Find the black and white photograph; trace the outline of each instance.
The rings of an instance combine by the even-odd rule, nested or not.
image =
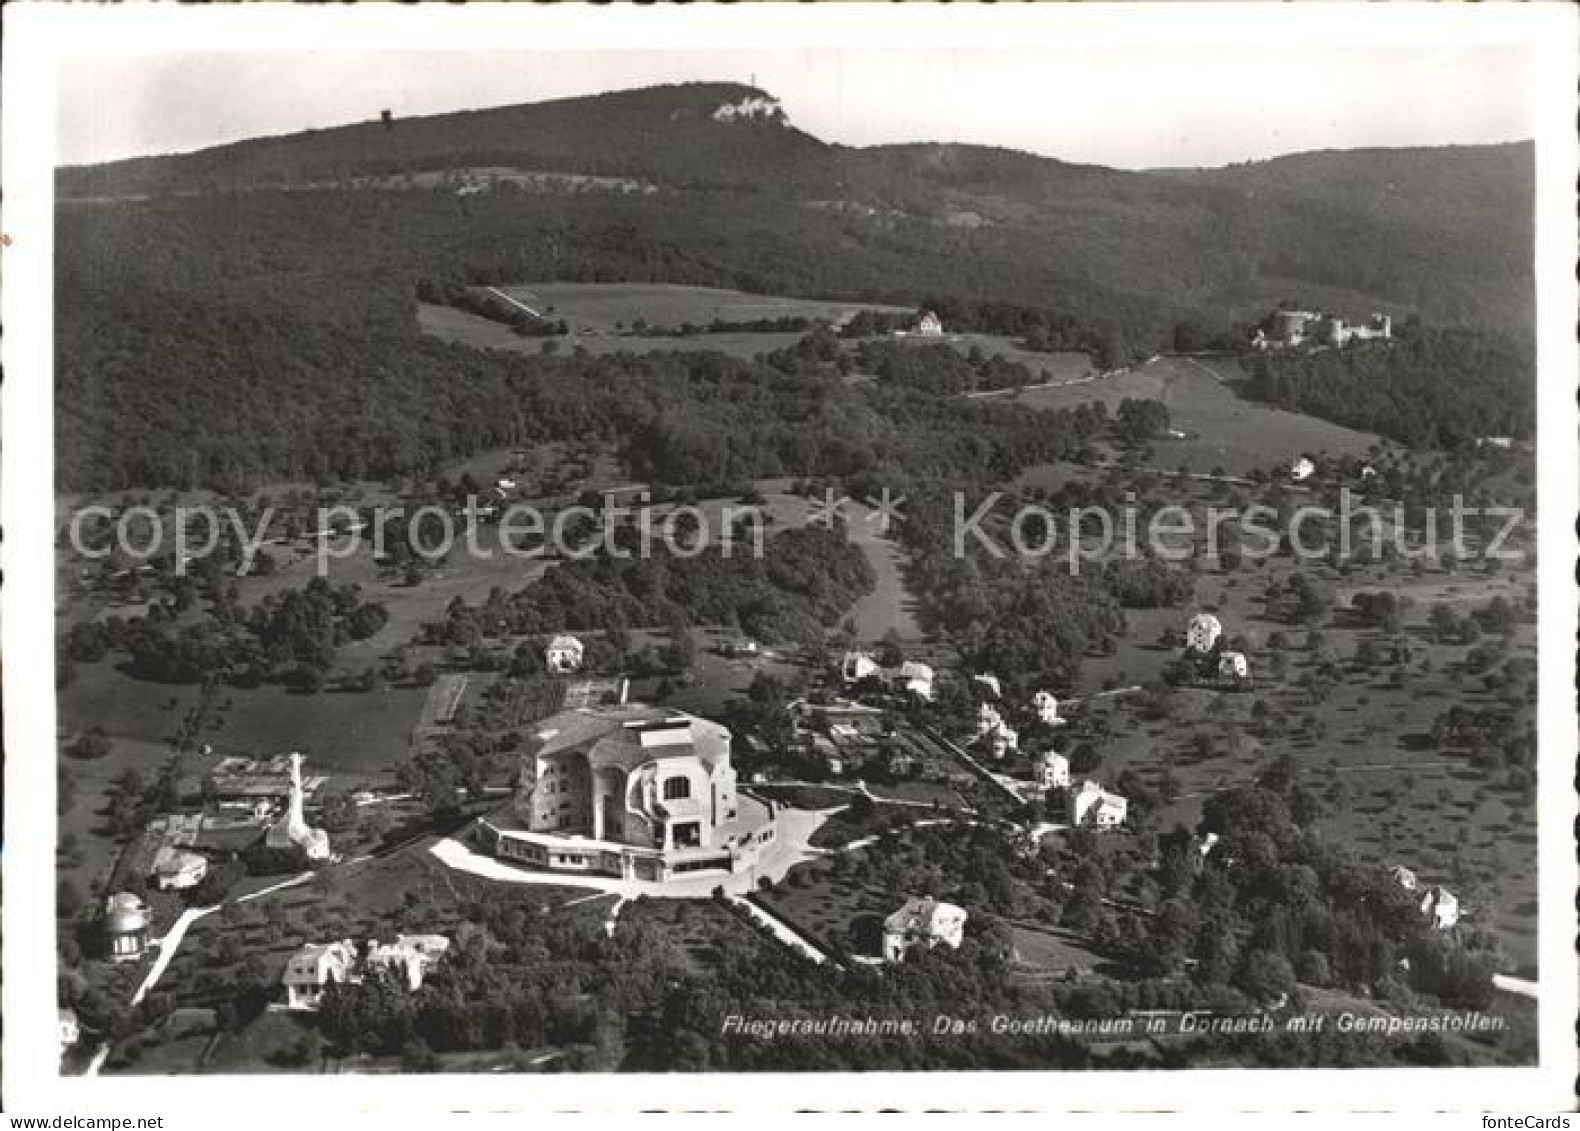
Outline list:
[[[1564,5],[776,5],[33,6],[6,12],[4,177],[5,1109],[18,1115],[115,1114],[121,1128],[257,1124],[346,1104],[365,1111],[590,1109],[1443,1110],[1566,1119],[1575,1106],[1576,10]]]

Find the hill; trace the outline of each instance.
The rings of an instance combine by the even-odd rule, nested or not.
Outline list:
[[[1530,216],[1497,204],[1530,196],[1531,146],[1313,154],[1221,170],[1129,172],[971,145],[833,146],[795,128],[768,92],[734,84],[691,84],[420,118],[367,122],[174,155],[57,171],[57,422],[62,485],[107,487],[252,479],[331,465],[379,474],[416,470],[514,434],[498,400],[545,361],[521,357],[506,365],[472,350],[423,340],[416,323],[416,293],[484,283],[585,282],[674,283],[851,303],[938,307],[959,328],[1028,337],[1044,349],[1084,351],[1116,363],[1171,347],[1181,323],[1231,338],[1286,297],[1358,318],[1372,310],[1524,338],[1532,325]]]

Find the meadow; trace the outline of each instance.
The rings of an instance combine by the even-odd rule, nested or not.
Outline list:
[[[1308,416],[1269,407],[1240,397],[1234,387],[1246,377],[1233,359],[1166,357],[1120,374],[1071,385],[1027,390],[1009,397],[1015,404],[1038,408],[1067,408],[1097,400],[1105,404],[1112,416],[1124,399],[1154,399],[1167,405],[1173,429],[1185,434],[1183,438],[1155,440],[1153,466],[1171,471],[1182,466],[1193,472],[1223,471],[1238,476],[1255,469],[1282,468],[1301,453],[1363,454],[1380,439]]]

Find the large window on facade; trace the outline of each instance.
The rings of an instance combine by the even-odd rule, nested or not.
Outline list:
[[[691,785],[688,778],[682,776],[667,778],[663,784],[663,797],[667,800],[683,799],[691,797]]]

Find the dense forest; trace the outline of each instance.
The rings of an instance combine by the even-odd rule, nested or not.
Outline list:
[[[750,88],[700,85],[316,132],[60,174],[56,272],[58,480],[68,490],[195,484],[234,487],[287,478],[332,479],[420,472],[484,447],[571,437],[610,440],[681,427],[690,411],[672,404],[662,420],[644,390],[651,373],[685,371],[693,388],[708,384],[718,359],[604,361],[484,353],[423,338],[414,323],[414,294],[462,295],[471,286],[538,280],[661,281],[939,310],[954,326],[1015,335],[1033,349],[1084,349],[1109,368],[1175,345],[1182,324],[1203,340],[1217,340],[1293,292],[1345,309],[1420,312],[1432,325],[1498,325],[1519,336],[1531,322],[1529,216],[1514,208],[1500,221],[1484,204],[1528,196],[1530,146],[1500,147],[1496,162],[1479,150],[1410,151],[1412,158],[1314,154],[1263,192],[1245,188],[1241,177],[1274,178],[1263,165],[1199,175],[1127,173],[966,146],[897,146],[855,151],[825,144],[776,119],[718,122],[711,111]],[[465,197],[443,180],[370,188],[358,175],[500,165],[644,179],[655,191],[526,191],[507,179]],[[1407,205],[1367,206],[1370,165],[1404,161],[1419,192]],[[971,379],[979,386],[1017,381],[1009,371]],[[983,222],[963,226],[950,219],[965,210]]]
[[[1309,352],[1285,351],[1256,358],[1248,391],[1259,399],[1366,431],[1376,432],[1411,446],[1451,449],[1490,435],[1531,439],[1535,429],[1535,358],[1530,348],[1503,336],[1458,329],[1422,329],[1387,344],[1355,345],[1344,349]]]

